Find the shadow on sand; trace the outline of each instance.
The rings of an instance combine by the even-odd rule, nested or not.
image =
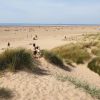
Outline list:
[[[50,75],[47,70],[42,69],[38,67],[35,67],[33,71],[31,72],[37,75]]]

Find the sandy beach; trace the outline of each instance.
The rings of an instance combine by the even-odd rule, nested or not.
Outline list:
[[[69,67],[71,70],[72,71],[67,71],[51,64],[47,62],[44,58],[40,58],[41,66],[38,66],[42,69],[43,73],[39,74],[37,73],[35,74],[23,71],[17,72],[19,73],[14,73],[8,72],[3,75],[1,75],[0,80],[0,85],[1,89],[2,87],[10,89],[14,94],[13,93],[14,96],[8,100],[96,100],[96,99],[92,97],[81,89],[77,88],[75,88],[75,85],[74,85],[68,81],[64,82],[57,80],[56,76],[58,75],[75,77],[77,79],[88,82],[91,85],[93,85],[99,88],[100,88],[100,76],[92,71],[88,69],[86,64],[82,65],[81,64],[74,68],[74,67],[69,66]],[[55,47],[66,44],[78,42],[83,40],[85,35],[90,34],[95,34],[99,32],[100,32],[100,26],[32,26],[34,27],[30,26],[10,27],[2,27],[4,26],[0,27],[0,53],[7,49],[7,44],[9,41],[11,45],[10,49],[11,48],[21,47],[33,50],[33,48],[32,44],[35,43],[42,49],[47,49],[49,50]],[[38,40],[33,40],[33,38],[36,34],[38,36]],[[64,38],[66,35],[66,40],[64,40]],[[1,100],[6,100],[4,99],[0,99]]]

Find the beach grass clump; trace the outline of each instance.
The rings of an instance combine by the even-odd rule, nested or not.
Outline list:
[[[16,48],[18,49],[8,49],[4,51],[4,52],[0,54],[0,70],[3,70],[8,69],[14,71],[15,70],[19,70],[24,68],[28,68],[28,69],[32,68],[33,64],[33,60],[32,55],[30,52],[30,51],[20,48]]]
[[[55,65],[59,66],[63,66],[63,62],[61,58],[56,54],[50,51],[46,50],[43,50],[41,51],[44,58],[49,62]]]
[[[59,80],[63,82],[68,81],[75,85],[76,88],[80,88],[84,90],[85,92],[90,94],[93,98],[100,99],[100,89],[99,89],[95,86],[91,86],[91,85],[84,81],[81,81],[73,77],[69,76],[65,76],[65,77],[60,75],[59,77],[59,74],[56,78],[58,79],[56,80]]]
[[[90,59],[90,55],[87,50],[86,48],[82,48],[82,45],[78,44],[69,44],[67,45],[61,46],[53,49],[52,51],[60,57],[66,61],[70,60],[69,61],[79,64],[82,64],[86,61]]]
[[[83,48],[87,48],[96,47],[99,43],[99,41],[97,40],[95,41],[91,41],[80,43],[82,47]]]
[[[98,73],[100,76],[100,57],[97,57],[93,59],[88,63],[88,68],[96,73]]]
[[[96,56],[100,56],[100,49],[96,47],[97,48],[93,48],[91,51],[93,55],[94,54]]]
[[[13,95],[14,96],[11,90],[10,90],[6,88],[0,88],[0,100],[8,100],[12,99]]]

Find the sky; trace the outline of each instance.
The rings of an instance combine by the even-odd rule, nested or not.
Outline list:
[[[41,24],[100,24],[100,0],[0,0],[0,23],[24,23]]]

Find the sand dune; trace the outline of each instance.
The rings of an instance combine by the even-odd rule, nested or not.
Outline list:
[[[42,58],[40,60],[41,64],[40,68],[42,69],[41,71],[43,72],[39,73],[31,73],[23,71],[16,73],[12,73],[8,72],[4,74],[4,75],[0,77],[0,87],[9,88],[13,93],[14,97],[9,99],[12,100],[95,100],[95,99],[81,89],[75,88],[75,85],[74,85],[68,81],[64,82],[57,80],[55,76],[57,75],[61,75],[66,76],[68,75],[87,82],[92,85],[94,85],[100,88],[100,76],[95,73],[89,70],[86,66],[87,65],[80,65],[75,68],[69,66],[67,67],[71,70],[66,70],[62,69],[57,66],[52,65],[47,62]],[[73,42],[82,41],[83,38],[85,34],[88,34],[100,32],[99,27],[100,26],[72,26],[74,27],[69,26],[65,27],[64,26],[62,27],[0,27],[0,52],[4,51],[7,47],[7,43],[10,42],[11,44],[11,48],[20,47],[24,47],[30,49],[32,49],[32,43],[35,43],[40,46],[41,49],[51,49],[57,46]],[[35,41],[32,39],[35,34],[39,35],[38,36],[38,40]],[[67,36],[66,41],[64,38],[65,34]]]

